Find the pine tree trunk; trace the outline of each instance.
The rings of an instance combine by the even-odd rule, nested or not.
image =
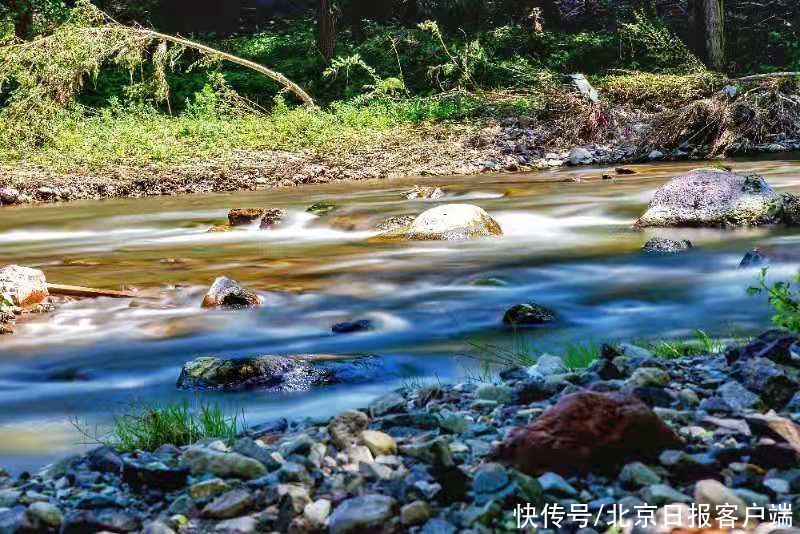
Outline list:
[[[725,67],[725,23],[724,0],[703,0],[704,8],[703,12],[705,25],[705,47],[708,66],[717,71],[723,71]]]
[[[337,36],[336,21],[336,16],[334,0],[320,0],[318,11],[318,48],[327,62],[334,56]]]
[[[31,0],[11,0],[9,8],[13,17],[15,33],[16,37],[23,40],[29,39],[33,34],[33,8]]]

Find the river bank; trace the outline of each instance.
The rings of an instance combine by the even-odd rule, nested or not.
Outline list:
[[[766,533],[790,529],[800,503],[796,466],[800,452],[796,438],[800,416],[796,361],[800,338],[771,330],[748,344],[693,356],[665,359],[634,345],[603,346],[601,357],[584,369],[567,368],[562,356],[543,355],[534,366],[505,368],[495,380],[482,379],[451,385],[432,382],[413,383],[330,419],[275,420],[248,430],[231,443],[212,439],[181,448],[166,444],[151,452],[120,453],[107,446],[54,463],[36,474],[0,477],[0,524],[6,532],[228,532],[501,532],[536,526],[562,532],[602,532],[613,526],[631,528],[636,521],[645,532],[673,532],[706,527]],[[707,519],[691,514],[690,505],[708,507]]]

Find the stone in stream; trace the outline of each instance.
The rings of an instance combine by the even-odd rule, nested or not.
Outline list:
[[[366,319],[354,321],[338,323],[332,326],[332,332],[338,334],[342,334],[362,332],[373,330],[374,326],[372,321]]]
[[[224,276],[217,278],[205,296],[202,303],[202,308],[214,308],[219,307],[223,308],[236,309],[255,307],[262,304],[261,298],[254,292],[241,286],[238,282]]]
[[[270,356],[263,356],[239,359],[224,359],[212,357],[202,357],[185,363],[177,382],[178,389],[203,390],[219,390],[230,391],[256,389],[275,392],[306,391],[315,386],[345,382],[350,383],[359,383],[368,381],[374,377],[378,369],[374,357],[360,357],[344,360],[339,356],[327,355],[307,355],[296,357]]]
[[[408,227],[416,219],[416,215],[402,215],[400,216],[396,216],[390,217],[382,221],[376,228],[378,231],[387,232],[400,230]]]
[[[488,213],[478,206],[467,204],[447,204],[426,211],[419,215],[408,228],[407,239],[412,240],[464,240],[499,236],[503,234],[501,227]]]
[[[637,460],[647,461],[653,459],[664,449],[677,447],[683,442],[650,408],[635,397],[617,393],[579,392],[562,397],[556,405],[546,411],[527,427],[517,428],[492,453],[493,458],[516,467],[525,473],[535,475],[550,471],[563,474],[594,472],[617,472],[622,465]]]
[[[278,225],[286,215],[285,210],[270,208],[235,208],[230,210],[228,217],[230,227],[250,226],[256,223],[260,223],[260,229],[267,229]]]
[[[762,176],[746,175],[715,169],[695,169],[684,175],[674,178],[659,188],[654,195],[648,209],[634,225],[638,227],[720,227],[753,226],[778,223],[782,221],[782,206],[790,200],[772,189]]]
[[[337,209],[337,206],[329,202],[323,201],[312,204],[306,211],[310,213],[317,215],[324,215],[333,211]]]
[[[13,305],[24,308],[29,308],[43,302],[49,295],[46,278],[42,271],[16,265],[6,265],[0,269],[0,293],[10,298]]]
[[[16,189],[9,187],[0,188],[0,204],[4,204],[11,205],[19,203],[21,197],[20,192]]]
[[[438,187],[422,186],[416,185],[412,189],[403,193],[404,197],[409,200],[420,199],[433,200],[437,200],[444,197],[444,191]]]
[[[742,259],[738,267],[741,269],[748,268],[763,267],[769,265],[770,261],[768,256],[760,251],[757,247],[752,250],[747,252]]]
[[[503,323],[510,326],[533,325],[555,322],[558,318],[555,312],[543,306],[533,303],[525,303],[513,306],[506,311],[503,317]]]
[[[678,241],[669,239],[656,237],[649,240],[642,246],[642,252],[649,254],[672,254],[686,251],[692,249],[693,247],[692,243],[687,240]]]
[[[594,162],[594,157],[590,151],[585,148],[581,147],[577,147],[572,149],[569,153],[568,158],[569,164],[574,166],[583,165],[588,165]]]

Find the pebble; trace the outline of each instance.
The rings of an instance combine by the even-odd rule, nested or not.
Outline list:
[[[329,529],[332,534],[342,534],[366,531],[371,527],[377,527],[393,516],[396,502],[393,498],[383,495],[370,494],[352,498],[340,503],[329,517]]]
[[[324,525],[330,514],[332,504],[330,500],[326,499],[319,499],[311,503],[307,504],[304,508],[303,512],[303,516],[308,523],[313,528],[322,528]]]
[[[364,430],[360,436],[361,442],[365,445],[374,456],[392,455],[397,453],[397,443],[391,436],[383,432],[372,430]]]

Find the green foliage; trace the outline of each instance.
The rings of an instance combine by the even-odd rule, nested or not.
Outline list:
[[[768,268],[764,268],[761,272],[756,286],[748,288],[748,294],[752,296],[766,294],[768,302],[775,312],[771,319],[775,326],[787,329],[793,332],[800,332],[800,272],[791,281],[778,281],[771,285],[767,283]]]
[[[691,53],[684,43],[672,33],[664,23],[658,20],[651,20],[639,11],[634,16],[634,21],[620,24],[620,33],[622,44],[623,60],[629,68],[654,72],[689,73],[705,71],[703,63]]]
[[[638,73],[608,76],[598,80],[597,87],[605,96],[617,103],[641,106],[651,109],[682,106],[692,101],[709,96],[721,88],[724,83],[724,78],[709,72],[703,72],[694,74],[682,74]]]
[[[600,357],[601,347],[591,343],[585,343],[583,344],[570,344],[565,347],[565,351],[563,357],[564,365],[570,370],[580,370],[585,369]]]
[[[114,425],[107,443],[120,451],[133,452],[138,450],[152,451],[165,444],[171,444],[177,446],[185,446],[207,438],[218,438],[233,442],[244,423],[240,415],[226,415],[223,409],[216,405],[201,404],[196,412],[192,410],[187,402],[158,407],[145,405],[133,407],[132,413],[115,417]]]
[[[13,312],[16,307],[10,294],[4,292],[0,292],[0,314],[13,314]]]

